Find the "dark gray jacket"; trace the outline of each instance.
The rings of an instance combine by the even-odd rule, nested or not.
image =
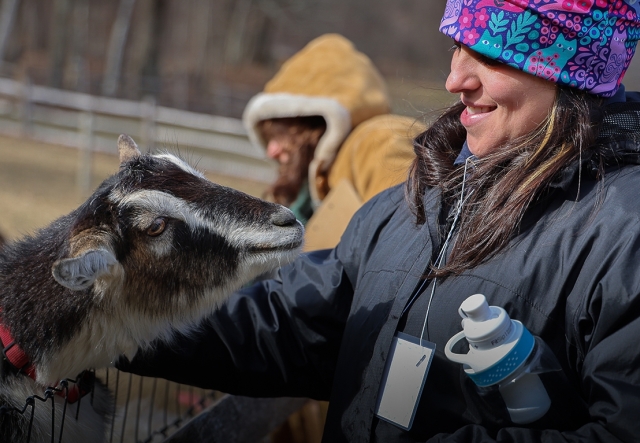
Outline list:
[[[527,212],[520,233],[503,252],[472,270],[439,284],[432,301],[425,337],[437,346],[412,430],[406,432],[374,417],[373,410],[391,341],[396,329],[419,337],[430,291],[428,287],[404,316],[400,315],[443,241],[437,229],[441,206],[439,191],[433,188],[426,193],[427,223],[417,226],[399,186],[384,192],[365,205],[354,217],[336,250],[307,254],[281,270],[279,279],[267,281],[234,295],[198,332],[179,339],[179,345],[160,347],[152,354],[139,354],[131,364],[121,363],[123,369],[243,395],[262,396],[305,396],[330,401],[324,442],[479,442],[500,441],[640,442],[640,169],[640,105],[622,103],[610,106],[603,134],[607,170],[604,181],[597,181],[592,172],[593,159],[586,159],[563,172],[547,195]],[[501,306],[549,345],[563,369],[541,376],[553,402],[550,411],[541,419],[525,427],[512,424],[498,393],[480,396],[460,365],[448,361],[443,353],[445,342],[462,328],[457,310],[463,300],[474,293],[483,293],[491,305]]]

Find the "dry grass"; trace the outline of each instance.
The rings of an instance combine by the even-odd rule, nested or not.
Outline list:
[[[76,178],[79,161],[78,150],[67,147],[36,142],[32,140],[0,136],[0,233],[10,240],[35,231],[58,217],[71,211],[88,197],[78,190]],[[117,170],[119,162],[114,155],[96,153],[93,157],[92,182],[92,189],[98,186],[100,182]],[[206,173],[209,179],[223,185],[235,188],[259,197],[267,186],[263,183]]]

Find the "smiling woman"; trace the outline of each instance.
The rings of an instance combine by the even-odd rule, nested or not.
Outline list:
[[[450,73],[445,86],[449,92],[460,95],[460,100],[466,107],[460,115],[460,119],[467,132],[467,141],[470,151],[478,157],[486,155],[503,144],[531,132],[547,119],[555,101],[557,87],[549,81],[528,74],[503,64],[488,64],[485,57],[461,44],[453,54]]]
[[[640,37],[640,3],[635,0],[560,1],[556,0],[449,0],[439,29],[457,42],[446,87],[461,98],[413,142],[416,155],[405,187],[397,186],[374,197],[355,214],[336,248],[304,254],[276,276],[237,293],[194,334],[182,337],[180,346],[157,348],[120,365],[124,369],[250,396],[305,396],[330,401],[323,441],[334,443],[359,442],[448,442],[457,443],[520,442],[636,442],[640,433],[640,348],[636,344],[640,331],[640,204],[640,94],[625,92],[621,82]],[[449,360],[451,337],[460,337],[460,313],[466,334],[479,317],[492,321],[466,302],[473,294],[514,321],[491,337],[517,353],[497,354],[492,346],[492,365],[466,367]],[[518,402],[542,391],[549,400],[536,416]],[[479,328],[467,336],[472,353],[489,335]],[[528,361],[528,372],[506,378],[514,359]],[[527,331],[529,352],[510,331]],[[524,379],[531,390],[510,389]]]
[[[469,2],[449,1],[439,29],[454,39],[455,45],[446,86],[449,92],[459,94],[460,100],[420,137],[416,151],[420,160],[415,162],[408,189],[418,221],[423,221],[422,202],[424,190],[434,186],[441,188],[448,204],[455,204],[459,197],[462,175],[460,162],[469,158],[473,160],[475,171],[469,184],[475,189],[460,213],[460,234],[445,264],[433,272],[443,277],[452,273],[458,274],[479,264],[497,253],[510,242],[529,206],[558,176],[559,172],[580,157],[592,156],[604,114],[602,105],[626,101],[621,81],[633,55],[640,33],[636,10],[623,2],[604,3],[587,11],[573,12],[567,6],[515,0],[490,8],[491,2]],[[594,50],[592,40],[587,34],[591,28],[603,31],[598,50],[611,56],[600,61],[584,56]],[[476,40],[470,31],[477,31],[483,37]],[[603,165],[593,162],[590,169],[597,170]],[[555,41],[549,42],[549,30],[554,32]],[[583,23],[579,36],[576,23]]]

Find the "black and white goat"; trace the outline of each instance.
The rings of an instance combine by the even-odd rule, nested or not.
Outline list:
[[[104,181],[89,199],[75,211],[55,221],[34,236],[10,243],[0,251],[0,328],[11,335],[2,339],[6,354],[19,351],[27,364],[19,371],[5,358],[0,365],[0,406],[22,408],[26,398],[66,378],[73,378],[86,369],[110,366],[122,354],[131,355],[157,338],[170,340],[174,329],[187,329],[216,308],[229,294],[257,276],[290,261],[300,252],[304,229],[288,209],[213,183],[178,157],[169,154],[141,155],[132,139],[123,135],[117,140],[121,165],[118,173]],[[108,425],[107,417],[113,405],[105,388],[97,382],[92,403],[83,401],[79,420],[65,419],[63,442],[101,442]],[[29,420],[25,415],[0,413],[0,442],[26,442]],[[31,442],[52,441],[51,407],[39,407],[36,411]],[[63,404],[64,399],[56,397],[55,402]]]

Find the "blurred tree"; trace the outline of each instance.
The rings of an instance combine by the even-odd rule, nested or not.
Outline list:
[[[2,72],[2,67],[7,40],[15,21],[19,0],[3,0],[0,11],[0,72]]]
[[[120,0],[116,17],[111,33],[106,58],[106,64],[102,87],[102,94],[108,96],[112,96],[116,94],[118,87],[120,78],[123,55],[128,32],[131,24],[131,19],[136,0]]]
[[[162,19],[165,14],[167,3],[163,0],[151,0],[144,3],[148,6],[143,9],[142,20],[146,21],[141,33],[144,41],[138,55],[134,54],[134,59],[139,59],[141,64],[141,68],[139,76],[139,87],[140,96],[149,95],[158,96],[160,93],[160,73],[159,63],[163,30]],[[136,70],[135,77],[137,78],[138,75]]]
[[[54,4],[53,23],[51,29],[50,43],[51,41],[50,54],[49,82],[50,86],[57,88],[62,88],[64,63],[68,37],[69,25],[68,27],[69,17],[69,13],[71,6],[71,0],[55,0]]]
[[[267,47],[271,40],[272,35],[281,27],[295,27],[309,19],[309,6],[313,3],[308,0],[236,0],[233,5],[226,37],[225,56],[225,61],[232,65],[256,62],[270,62]]]
[[[239,64],[242,58],[245,35],[247,31],[247,24],[252,8],[254,0],[236,0],[230,17],[225,49],[225,61],[233,65]]]
[[[89,26],[89,0],[75,0],[75,4],[73,12],[73,30],[72,49],[71,72],[69,84],[70,88],[77,91],[89,93],[89,72],[87,60],[87,44],[90,35]]]

